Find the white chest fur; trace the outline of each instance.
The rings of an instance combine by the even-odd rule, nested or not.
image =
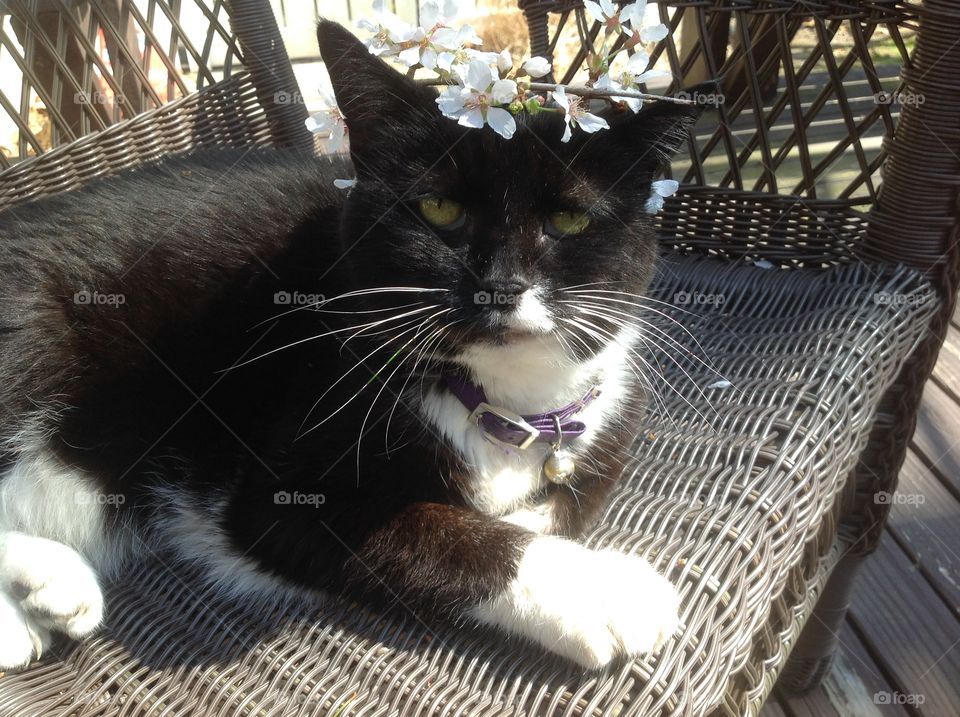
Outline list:
[[[473,375],[473,380],[483,387],[489,403],[523,414],[548,412],[579,399],[592,387],[600,388],[601,394],[576,417],[586,424],[586,432],[567,446],[575,456],[589,446],[610,422],[618,419],[620,404],[629,370],[627,355],[634,337],[625,333],[595,356],[584,362],[572,362],[552,335],[528,339],[503,346],[475,346],[460,356],[460,361]],[[541,468],[550,446],[538,441],[526,450],[507,450],[487,440],[474,422],[470,421],[467,408],[447,390],[435,389],[426,396],[423,407],[428,421],[460,457],[469,473],[468,499],[476,510],[493,515],[503,515],[524,507],[529,497],[545,487]]]

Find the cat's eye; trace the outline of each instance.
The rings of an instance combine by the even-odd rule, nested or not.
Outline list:
[[[586,230],[590,223],[590,218],[585,212],[567,211],[553,212],[548,216],[545,228],[548,234],[558,237],[562,236],[577,235],[582,233]]]
[[[450,229],[458,227],[464,218],[464,210],[462,204],[449,199],[438,197],[427,197],[419,201],[419,209],[422,215],[428,222],[436,227],[444,229]]]

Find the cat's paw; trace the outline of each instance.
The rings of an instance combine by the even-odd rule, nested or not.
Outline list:
[[[34,623],[7,594],[0,589],[0,671],[12,671],[25,668],[33,659],[41,656],[50,642],[50,635],[48,631]]]
[[[642,655],[657,650],[678,628],[679,597],[673,586],[642,559],[609,550],[593,551],[570,541],[552,537],[537,537],[528,545],[519,564],[517,575],[504,593],[476,608],[472,614],[482,622],[495,625],[533,640],[550,650],[592,669],[604,666],[616,657]]]
[[[0,535],[0,588],[5,594],[8,601],[15,603],[34,633],[50,630],[63,633],[74,638],[81,638],[90,634],[99,626],[103,616],[103,598],[95,573],[77,552],[64,544],[43,538],[12,532]]]

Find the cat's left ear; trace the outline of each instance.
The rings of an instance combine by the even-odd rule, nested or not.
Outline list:
[[[373,172],[378,157],[390,156],[401,138],[404,127],[423,126],[438,116],[435,90],[416,83],[370,53],[367,47],[350,32],[338,23],[324,20],[318,24],[317,33],[320,53],[328,71],[339,108],[347,124],[351,153],[358,174]]]

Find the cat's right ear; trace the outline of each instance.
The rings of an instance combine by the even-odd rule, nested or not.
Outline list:
[[[421,127],[435,119],[438,113],[435,101],[437,94],[431,88],[418,84],[370,53],[367,47],[350,32],[338,23],[323,20],[318,24],[317,33],[320,53],[328,71],[339,108],[346,121],[351,153],[358,175],[375,173],[378,157],[393,156],[405,127]]]

